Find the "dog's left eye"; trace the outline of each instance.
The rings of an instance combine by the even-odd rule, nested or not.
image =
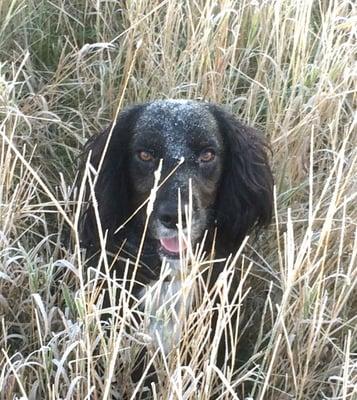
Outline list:
[[[199,162],[206,163],[210,162],[214,160],[216,155],[215,154],[214,150],[210,149],[207,149],[203,151],[200,153],[199,159]]]
[[[137,154],[140,160],[146,162],[153,161],[154,159],[154,157],[150,152],[146,151],[139,151]]]

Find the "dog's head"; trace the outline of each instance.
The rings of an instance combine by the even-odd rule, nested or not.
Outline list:
[[[272,192],[273,180],[266,153],[266,144],[256,131],[243,125],[231,114],[214,104],[184,100],[163,100],[130,107],[122,112],[113,126],[89,141],[87,145],[91,164],[97,169],[106,150],[95,188],[102,228],[108,230],[109,240],[117,240],[116,229],[149,197],[154,184],[154,174],[162,160],[161,176],[154,206],[148,225],[148,239],[156,242],[158,254],[171,258],[177,258],[179,254],[178,223],[180,222],[185,233],[188,216],[187,209],[191,209],[190,238],[192,243],[198,242],[206,230],[218,227],[218,240],[226,250],[239,243],[254,225],[263,225],[270,221],[272,210]],[[93,209],[91,206],[85,215],[83,235],[86,246],[96,246],[98,229]],[[146,218],[145,207],[129,224],[131,232],[136,231],[139,238]]]

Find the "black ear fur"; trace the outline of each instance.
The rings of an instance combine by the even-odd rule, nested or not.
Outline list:
[[[217,121],[222,134],[225,146],[225,163],[217,201],[217,227],[225,246],[238,246],[252,228],[266,225],[271,221],[273,206],[273,178],[268,159],[267,152],[269,148],[267,142],[255,129],[246,126],[239,122],[236,117],[217,106],[213,105],[210,109]]]
[[[126,219],[129,215],[130,211],[130,203],[129,199],[130,193],[128,182],[128,149],[134,125],[142,106],[138,105],[129,108],[120,113],[113,129],[107,149],[95,186],[94,190],[99,212],[100,219],[103,232],[108,231],[109,241],[116,230]],[[83,221],[81,229],[81,239],[82,243],[85,248],[95,248],[99,245],[98,228],[92,202],[90,189],[87,187],[86,199],[88,203],[88,207],[83,216]],[[86,144],[84,153],[85,161],[90,157],[90,163],[97,170],[99,166],[110,132],[112,125],[102,132],[90,138]]]

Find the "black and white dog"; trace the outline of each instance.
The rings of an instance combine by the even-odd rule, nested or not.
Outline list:
[[[190,244],[194,247],[207,233],[206,246],[209,250],[215,235],[215,249],[218,257],[226,257],[231,253],[235,253],[244,238],[253,228],[265,225],[271,220],[273,204],[273,179],[267,156],[268,145],[257,131],[239,122],[237,118],[216,104],[185,100],[159,100],[129,107],[122,111],[112,126],[88,141],[86,149],[91,164],[96,170],[100,167],[94,189],[98,210],[97,217],[90,194],[86,197],[89,205],[83,216],[82,242],[92,255],[100,250],[100,242],[98,234],[98,214],[102,230],[106,233],[106,247],[109,253],[114,254],[120,250],[128,254],[137,255],[147,217],[146,207],[140,207],[149,197],[155,182],[155,171],[161,166],[161,176],[153,208],[147,223],[146,237],[141,253],[141,262],[134,275],[137,284],[136,296],[143,296],[159,279],[164,259],[170,268],[173,286],[162,288],[158,302],[164,302],[167,295],[171,295],[172,287],[177,291],[180,255],[185,252],[188,242],[179,237],[178,223],[185,237],[187,233],[185,206],[191,203]],[[117,263],[115,267],[117,278],[122,277],[124,272],[123,264]],[[169,351],[172,343],[166,343],[162,336],[165,352]],[[220,270],[218,265],[213,277],[218,277]],[[160,329],[156,323],[151,330]],[[175,334],[174,343],[180,338]],[[135,216],[129,217],[138,209]]]

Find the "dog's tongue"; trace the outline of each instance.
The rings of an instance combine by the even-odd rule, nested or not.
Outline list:
[[[168,251],[174,253],[178,253],[180,249],[179,244],[179,238],[177,237],[174,237],[170,238],[164,238],[160,239],[160,242],[163,247]],[[184,248],[186,247],[183,241],[182,242],[182,249],[186,249]]]

